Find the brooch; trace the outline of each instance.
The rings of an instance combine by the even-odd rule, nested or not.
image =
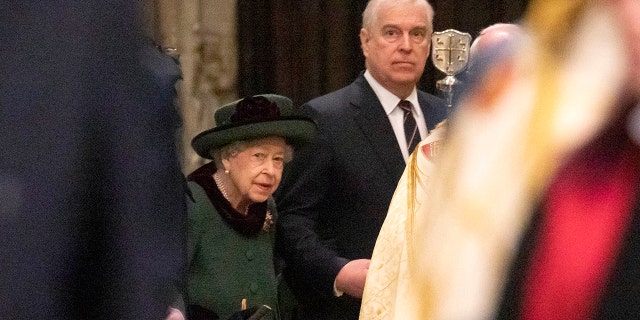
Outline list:
[[[271,214],[269,210],[267,210],[266,213],[264,222],[262,227],[263,231],[268,232],[269,232],[270,228],[273,224],[274,223],[272,214]]]

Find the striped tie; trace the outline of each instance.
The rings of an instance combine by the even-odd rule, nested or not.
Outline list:
[[[411,154],[419,142],[420,138],[417,125],[412,113],[412,103],[406,100],[401,100],[398,105],[404,112],[404,121],[403,119],[404,126],[404,130],[409,154]]]

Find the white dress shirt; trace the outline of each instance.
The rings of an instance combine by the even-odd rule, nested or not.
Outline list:
[[[404,130],[403,120],[404,115],[403,111],[397,106],[401,99],[393,94],[376,81],[367,69],[364,74],[364,76],[378,98],[384,109],[388,117],[405,160],[407,163],[409,155]],[[417,123],[420,135],[420,140],[424,139],[428,132],[422,111],[417,96],[417,90],[415,87],[411,93],[405,100],[410,101],[413,105],[413,115]]]

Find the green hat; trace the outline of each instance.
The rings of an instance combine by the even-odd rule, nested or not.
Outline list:
[[[272,94],[263,94],[238,100],[223,106],[215,112],[216,127],[202,132],[193,138],[191,144],[198,155],[205,158],[211,159],[210,151],[221,147],[235,141],[256,139],[269,136],[281,136],[291,145],[296,147],[309,141],[313,136],[316,126],[315,122],[309,118],[294,114],[293,103],[288,97]]]

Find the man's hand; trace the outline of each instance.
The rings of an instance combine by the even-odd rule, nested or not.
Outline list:
[[[349,262],[340,270],[335,279],[336,289],[356,298],[362,298],[366,277],[370,263],[370,259],[359,259],[357,260],[353,260]]]

